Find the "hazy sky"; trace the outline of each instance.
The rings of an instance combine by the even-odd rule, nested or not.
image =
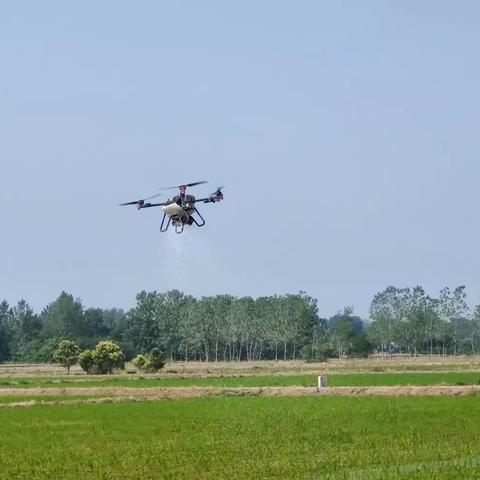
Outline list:
[[[0,11],[0,297],[13,303],[24,297],[38,312],[64,289],[90,306],[130,308],[141,289],[164,291],[175,288],[197,296],[221,293],[256,296],[306,291],[319,300],[320,315],[329,316],[349,304],[364,318],[374,294],[391,284],[401,287],[422,284],[432,296],[445,286],[466,285],[472,305],[480,300],[478,203],[480,82],[480,3],[476,1],[207,1],[44,1],[1,2]],[[224,204],[200,206],[208,225],[181,235],[159,233],[162,210],[119,207],[118,203],[153,194],[161,187],[206,179],[211,183],[190,191],[198,195],[212,192],[218,184],[226,184]]]

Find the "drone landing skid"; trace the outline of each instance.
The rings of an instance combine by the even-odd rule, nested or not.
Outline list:
[[[164,225],[167,215],[168,214],[164,213],[161,224],[160,229],[161,232],[166,232],[168,229],[170,225],[171,221],[171,217],[168,217],[168,221],[165,227]]]
[[[199,227],[201,227],[205,225],[205,221],[204,219],[197,209],[198,208],[194,208],[194,209],[196,213],[199,217],[201,221],[201,223],[198,223],[194,217],[192,215],[193,222]]]
[[[195,207],[194,210],[200,219],[200,222],[197,221],[195,217],[191,216],[188,218],[191,219],[191,223],[182,221],[183,220],[176,216],[169,216],[167,214],[165,211],[164,213],[160,227],[160,230],[162,233],[167,231],[171,223],[174,227],[175,233],[179,234],[183,232],[186,224],[194,224],[199,227],[205,226],[205,220],[200,213]],[[165,225],[165,222],[168,216],[168,219]]]
[[[165,226],[165,222],[167,215],[165,212],[164,214],[160,228],[161,233],[162,232],[167,232],[171,223],[174,227],[175,233],[179,234],[183,232],[185,224],[185,223],[181,221],[178,217],[168,217],[168,220]]]

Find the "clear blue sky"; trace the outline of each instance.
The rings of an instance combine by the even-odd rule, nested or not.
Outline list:
[[[329,316],[349,304],[364,318],[374,294],[391,284],[401,287],[422,284],[432,296],[445,286],[466,285],[471,304],[479,302],[480,276],[478,215],[480,68],[479,1],[241,1],[164,2],[98,1],[65,2],[3,2],[0,8],[0,297],[13,303],[24,297],[38,312],[64,289],[83,300],[86,306],[129,308],[140,289],[165,291],[174,287],[196,296],[224,293],[257,296],[305,290],[319,300],[320,315]],[[224,204],[201,206],[208,226],[179,235],[158,233],[161,209],[137,210],[116,204],[155,193],[158,187],[205,179],[211,182],[191,193],[210,193],[219,184],[226,184]]]

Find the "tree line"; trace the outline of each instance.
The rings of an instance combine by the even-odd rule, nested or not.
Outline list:
[[[331,318],[321,318],[318,313],[318,301],[304,292],[255,298],[220,295],[197,298],[174,289],[165,293],[141,291],[136,297],[136,304],[131,310],[87,308],[69,293],[63,292],[39,313],[35,313],[24,299],[11,307],[6,300],[0,303],[0,361],[35,362],[53,362],[55,352],[62,340],[71,340],[82,349],[91,349],[101,340],[113,340],[119,345],[127,360],[158,348],[171,361],[221,361],[292,360],[296,359],[323,360],[330,357],[363,356],[373,353],[388,355],[396,353],[441,355],[474,354],[480,350],[480,305],[470,311],[466,301],[465,287],[459,286],[452,290],[443,288],[436,299],[427,295],[422,287],[400,288],[391,286],[375,295],[370,305],[370,318],[364,321],[354,314],[352,307],[346,307]]]
[[[446,287],[441,290],[437,298],[427,295],[423,287],[417,286],[412,289],[408,288],[398,288],[391,286],[374,296],[370,309],[370,317],[372,321],[367,330],[367,336],[377,352],[384,354],[401,353],[416,355],[420,354],[441,355],[475,354],[480,352],[480,305],[475,306],[472,311],[467,304],[465,286],[458,286],[452,290]]]

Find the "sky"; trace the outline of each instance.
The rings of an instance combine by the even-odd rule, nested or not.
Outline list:
[[[23,297],[38,312],[65,290],[82,299],[85,306],[131,308],[139,290],[165,291],[175,288],[198,297],[223,293],[255,297],[304,291],[318,299],[319,315],[329,317],[350,304],[357,315],[366,318],[373,295],[390,285],[401,287],[421,285],[433,296],[444,286],[466,285],[471,305],[480,303],[480,229],[478,225],[480,62],[479,1],[406,0],[263,1],[92,1],[26,1],[0,3],[0,298],[15,303]],[[208,180],[188,193],[204,196],[224,184],[225,202],[198,207],[208,224],[200,229],[190,228],[181,235],[159,232],[162,210],[153,208],[140,211],[117,204],[156,194],[160,187]],[[159,202],[174,192],[165,191]]]

